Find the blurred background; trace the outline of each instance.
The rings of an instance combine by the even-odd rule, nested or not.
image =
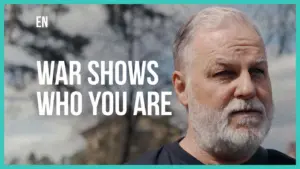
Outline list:
[[[38,116],[36,97],[36,91],[80,91],[84,94],[90,91],[127,91],[129,96],[127,106],[128,112],[132,111],[133,94],[137,91],[173,91],[171,83],[171,76],[173,69],[172,50],[171,46],[177,30],[192,15],[204,8],[213,5],[115,5],[5,5],[5,12],[5,156],[5,164],[119,164],[135,158],[142,153],[148,150],[157,148],[164,144],[176,140],[185,133],[186,125],[186,112],[176,99],[175,94],[171,97],[172,103],[168,109],[173,112],[173,117],[145,117],[141,116],[133,117],[131,112],[122,117],[91,116],[92,107],[85,103],[90,100],[84,95],[83,114],[78,117],[67,116],[49,117]],[[266,44],[275,105],[275,117],[272,129],[263,144],[267,148],[273,148],[295,157],[295,41],[295,34],[296,30],[295,21],[295,5],[217,5],[233,7],[242,10],[255,22],[260,30]],[[62,84],[55,86],[40,86],[37,81],[36,60],[65,60],[63,61],[78,60],[85,64],[91,60],[157,60],[159,64],[159,83],[155,86],[142,86],[138,87],[127,85],[121,86],[90,86],[84,80],[81,86],[70,86]],[[36,29],[35,24],[35,18],[39,15],[45,15],[49,17],[50,25],[47,29]],[[82,79],[89,75],[87,69],[82,68]]]

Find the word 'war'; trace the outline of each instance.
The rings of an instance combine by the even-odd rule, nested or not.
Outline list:
[[[171,92],[159,92],[161,93],[151,91],[146,93],[142,92],[136,92],[135,96],[131,102],[133,103],[131,112],[128,112],[128,100],[127,92],[114,92],[106,91],[104,92],[88,92],[90,103],[93,109],[92,114],[95,115],[99,115],[100,113],[106,116],[110,116],[114,114],[121,116],[125,115],[127,113],[132,113],[134,116],[140,114],[146,116],[150,116],[154,115],[159,116],[171,116],[172,112],[167,111],[167,106],[170,106],[171,102],[167,100],[167,96],[173,95]],[[82,106],[83,102],[82,94],[76,91],[71,93],[67,92],[37,92],[37,99],[38,105],[39,115],[45,116],[64,115],[72,115],[77,116],[82,114],[83,110]]]
[[[157,61],[89,61],[86,66],[89,76],[82,80],[89,82],[90,85],[112,85],[116,84],[119,85],[123,85],[129,82],[132,85],[142,85],[147,82],[150,85],[155,85],[159,82],[159,77],[155,70],[158,66]],[[81,72],[82,66],[79,61],[37,61],[37,65],[38,79],[40,85],[56,85],[60,84],[69,85],[81,85],[82,81]]]

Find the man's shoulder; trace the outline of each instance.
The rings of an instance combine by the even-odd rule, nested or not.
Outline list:
[[[127,165],[146,165],[165,164],[172,164],[174,163],[174,159],[168,152],[168,145],[165,145],[155,150],[149,151],[143,154],[136,159],[132,161],[125,163]],[[265,149],[267,153],[265,157],[267,158],[267,163],[271,165],[294,165],[296,164],[296,160],[281,152],[273,149]]]
[[[267,149],[268,155],[268,160],[270,164],[278,165],[280,164],[287,165],[291,165],[296,164],[296,160],[293,158],[279,151],[272,149]]]
[[[156,150],[154,151],[150,151],[143,154],[136,159],[133,160],[126,163],[124,164],[129,165],[145,165],[149,164],[149,165],[153,164],[157,164],[157,159],[158,161],[157,157],[159,153],[158,152],[160,151]]]

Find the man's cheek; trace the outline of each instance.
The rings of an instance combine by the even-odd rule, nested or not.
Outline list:
[[[215,92],[218,93],[214,95],[216,96],[211,95],[211,97],[215,100],[213,101],[218,102],[221,107],[222,108],[226,107],[229,103],[231,99],[232,100],[234,96],[233,94],[233,90],[230,88],[218,88],[220,89],[215,89]]]

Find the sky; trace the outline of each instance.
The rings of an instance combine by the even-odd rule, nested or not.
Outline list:
[[[84,139],[79,135],[79,131],[91,126],[97,122],[96,118],[90,116],[80,117],[41,117],[37,115],[37,110],[35,105],[30,98],[35,91],[40,90],[49,90],[40,86],[34,81],[29,81],[26,89],[22,91],[18,91],[5,84],[5,156],[9,159],[15,156],[27,156],[29,152],[33,151],[40,155],[46,154],[57,161],[64,155],[70,155],[79,150],[85,147]],[[287,144],[295,139],[295,54],[290,54],[283,57],[275,59],[274,57],[269,57],[269,67],[272,83],[273,94],[275,105],[275,117],[272,128],[263,145],[268,148],[273,148],[286,153]],[[98,6],[89,5],[83,6],[77,5],[73,5],[70,13],[66,16],[59,18],[58,23],[60,28],[67,31],[72,34],[79,32],[83,32],[89,36],[99,35],[99,28],[104,22],[94,22],[105,19],[104,11]],[[34,58],[20,48],[5,44],[5,61],[9,63],[20,64],[24,64],[35,67],[36,63]],[[102,58],[108,57],[99,51],[102,44],[95,40],[85,51],[89,59],[94,59],[98,57],[100,52]],[[22,15],[23,20],[30,22],[34,21],[35,16],[40,14],[40,10],[31,10],[30,13],[26,13]],[[180,11],[185,19],[200,8],[195,6],[189,6],[189,14],[186,10]],[[176,119],[184,119],[186,115],[182,107],[178,104],[174,104],[179,111],[175,116]],[[168,11],[166,5],[158,7],[163,11]],[[174,8],[181,10],[179,6]],[[271,46],[269,50],[274,50]],[[119,59],[116,55],[115,60]],[[175,98],[172,102],[176,103]]]

